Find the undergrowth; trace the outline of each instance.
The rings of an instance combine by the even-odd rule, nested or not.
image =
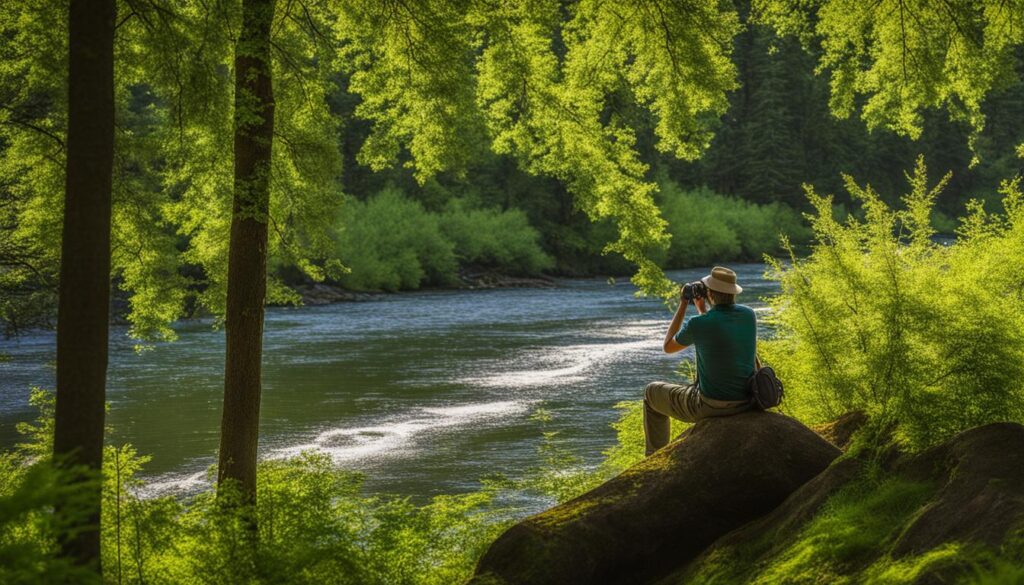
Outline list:
[[[713,549],[677,581],[699,585],[742,583],[757,585],[790,584],[794,585],[845,584],[911,585],[926,577],[932,582],[983,585],[1018,585],[1023,574],[1020,563],[1024,560],[1024,541],[1012,537],[1000,550],[954,542],[944,543],[920,554],[897,556],[892,553],[893,545],[908,526],[927,506],[937,492],[937,485],[863,472],[861,476],[834,493],[809,521],[799,526],[764,533],[751,542]]]
[[[897,436],[907,449],[917,449],[932,445],[970,427],[996,421],[1024,421],[1024,202],[1019,179],[1003,184],[1005,214],[987,214],[978,202],[963,219],[957,241],[948,245],[934,241],[930,218],[935,200],[946,180],[931,188],[921,160],[909,179],[911,188],[900,210],[891,209],[869,186],[861,187],[847,176],[847,189],[864,206],[863,220],[852,216],[841,222],[833,216],[832,199],[808,191],[816,212],[810,219],[816,239],[810,255],[800,259],[794,254],[787,264],[772,259],[771,276],[779,280],[782,293],[771,300],[775,339],[760,343],[764,357],[786,383],[786,412],[808,423],[825,422],[857,408],[882,425],[895,424]]]

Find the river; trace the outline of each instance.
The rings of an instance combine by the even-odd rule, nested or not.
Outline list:
[[[329,454],[339,465],[366,473],[368,492],[408,495],[417,498],[476,489],[479,477],[497,472],[513,477],[536,463],[541,428],[529,415],[541,406],[554,416],[547,429],[559,431],[567,446],[587,464],[595,464],[616,438],[609,425],[617,418],[616,402],[639,399],[647,381],[672,378],[681,357],[662,354],[660,346],[670,315],[659,301],[635,298],[632,284],[595,279],[560,280],[555,288],[433,291],[387,295],[375,301],[267,310],[260,447],[262,457],[280,457],[311,449]],[[108,387],[110,443],[130,443],[152,458],[143,475],[152,493],[195,490],[205,484],[205,470],[215,461],[221,405],[224,335],[205,319],[177,323],[178,340],[138,353],[123,327],[112,327]],[[0,364],[0,448],[9,448],[20,440],[14,425],[36,416],[27,399],[32,385],[53,388],[55,337],[48,331],[0,341],[0,354],[10,358]],[[762,296],[775,292],[776,284],[762,280],[763,264],[734,266],[745,289],[739,301],[763,312]],[[676,282],[691,281],[707,273],[707,268],[670,272]]]

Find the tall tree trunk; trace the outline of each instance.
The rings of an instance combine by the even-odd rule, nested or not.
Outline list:
[[[229,481],[236,482],[244,498],[255,501],[258,433],[261,386],[261,363],[266,277],[269,201],[269,184],[272,148],[274,108],[271,74],[270,39],[275,0],[244,0],[241,34],[236,46],[235,67],[234,162],[234,198],[230,240],[226,318],[226,342],[225,387],[219,459],[218,488]]]
[[[57,503],[57,515],[64,518],[61,546],[64,554],[80,564],[93,564],[99,571],[101,486],[98,479],[102,464],[110,293],[110,243],[111,197],[114,138],[114,82],[113,59],[115,0],[71,0],[69,12],[69,67],[66,184],[59,287],[54,452],[56,462],[73,470],[67,478],[81,490]]]

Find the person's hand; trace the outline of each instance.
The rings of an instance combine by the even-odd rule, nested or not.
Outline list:
[[[702,314],[706,312],[706,300],[703,298],[695,298],[694,303],[699,313]]]
[[[682,307],[687,305],[688,303],[684,296],[684,290],[686,285],[685,284],[680,287],[679,292],[679,296],[680,306]]]

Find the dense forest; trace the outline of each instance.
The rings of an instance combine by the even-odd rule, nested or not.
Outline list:
[[[532,491],[560,503],[591,489],[642,459],[639,404],[623,403],[617,442],[599,467],[585,466],[549,432],[523,478],[481,477],[478,491],[420,501],[362,492],[360,475],[312,452],[284,461],[258,459],[266,306],[301,304],[300,287],[322,281],[352,291],[399,291],[460,285],[460,275],[479,270],[524,277],[631,276],[639,295],[678,302],[678,287],[665,270],[764,259],[781,292],[769,301],[772,338],[762,341],[764,357],[788,383],[785,414],[812,425],[859,409],[872,421],[861,436],[866,451],[882,455],[890,444],[918,453],[978,424],[1024,421],[1024,6],[1017,0],[861,3],[850,0],[599,1],[117,0],[12,0],[0,16],[0,320],[8,337],[45,327],[56,329],[55,392],[32,391],[41,418],[22,427],[25,443],[0,455],[0,582],[453,583],[468,580],[479,557],[519,512],[505,507],[510,492]],[[141,497],[139,474],[147,458],[129,445],[111,445],[105,422],[110,323],[124,322],[139,343],[174,341],[176,321],[209,315],[224,333],[223,406],[213,490],[187,497]],[[1021,547],[979,552],[963,562],[1018,583]],[[803,542],[793,579],[822,562],[815,542]],[[845,493],[843,514],[858,517],[857,499]],[[830,558],[829,569],[841,573],[849,559]],[[861,490],[885,484],[871,475]]]

